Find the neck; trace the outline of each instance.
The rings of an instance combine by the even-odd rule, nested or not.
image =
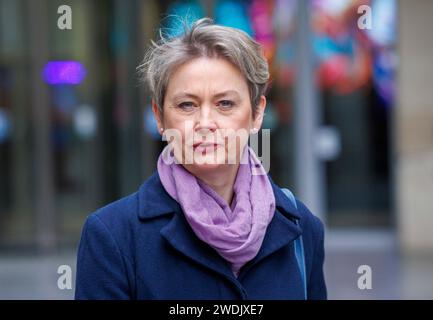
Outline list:
[[[234,184],[239,166],[239,164],[234,165],[225,165],[219,170],[212,170],[211,172],[199,173],[195,176],[200,179],[210,187],[224,199],[227,203],[230,206],[234,196]]]

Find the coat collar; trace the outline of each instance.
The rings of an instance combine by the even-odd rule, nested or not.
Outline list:
[[[215,250],[209,250],[209,246],[200,240],[194,233],[183,214],[180,205],[172,198],[167,194],[162,184],[156,171],[140,188],[138,194],[139,201],[138,210],[138,215],[141,220],[153,219],[163,215],[174,214],[171,219],[160,231],[161,235],[178,251],[201,265],[218,273],[234,283],[241,290],[239,283],[234,276],[227,261],[220,256]],[[276,201],[276,208],[274,216],[267,228],[265,237],[258,253],[255,258],[247,263],[241,270],[240,278],[249,269],[258,262],[289,243],[299,236],[302,232],[293,220],[301,218],[295,206],[288,201],[285,195],[275,183],[269,178],[273,189]]]
[[[163,215],[181,210],[179,205],[165,190],[161,182],[157,170],[140,186],[138,193],[138,215],[140,219],[151,219]]]

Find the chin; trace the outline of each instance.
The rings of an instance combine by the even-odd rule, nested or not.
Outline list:
[[[190,166],[196,170],[202,171],[215,170],[219,168],[221,168],[225,166],[225,164],[221,163],[194,163],[190,165]]]
[[[195,175],[207,175],[213,173],[222,171],[220,170],[226,168],[227,168],[228,164],[208,163],[195,163],[191,164],[185,165],[186,169],[190,172]]]

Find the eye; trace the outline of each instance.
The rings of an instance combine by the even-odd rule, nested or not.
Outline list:
[[[186,111],[192,110],[194,107],[194,106],[193,102],[183,102],[179,104],[178,107],[179,108]]]
[[[218,106],[222,107],[224,109],[228,109],[234,106],[234,102],[229,100],[222,100],[218,102]]]

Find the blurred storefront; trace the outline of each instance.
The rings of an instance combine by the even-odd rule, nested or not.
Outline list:
[[[320,213],[329,228],[371,228],[396,229],[393,190],[392,142],[395,136],[392,130],[392,118],[395,111],[395,95],[397,59],[397,2],[392,0],[350,1],[314,0],[305,8],[307,1],[287,0],[204,1],[86,0],[61,1],[57,0],[31,1],[0,1],[0,248],[37,248],[49,250],[61,246],[76,245],[84,218],[100,206],[135,191],[143,180],[153,172],[157,157],[162,147],[149,107],[149,97],[138,81],[136,71],[150,39],[155,37],[161,27],[170,35],[178,33],[178,25],[168,14],[183,16],[192,21],[203,16],[212,16],[217,23],[239,28],[253,36],[263,45],[271,67],[272,78],[264,127],[271,129],[271,159],[270,174],[279,185],[291,187],[305,202],[315,201],[321,205]],[[72,7],[72,30],[60,30],[57,25],[58,7],[64,3]],[[363,4],[372,8],[372,23],[385,26],[374,31],[359,28],[359,18],[364,13],[357,10]],[[307,62],[300,53],[301,35],[308,35],[312,40],[305,48],[310,49],[311,58]],[[307,156],[300,148],[300,136],[306,125],[310,125]],[[303,118],[303,95],[307,92],[314,92],[314,99],[308,101],[311,118]],[[300,82],[302,62],[314,72]],[[307,27],[299,21],[299,13],[307,8],[309,21]],[[305,171],[303,160],[313,161],[315,173]],[[311,183],[303,187],[300,183],[307,174]],[[67,79],[56,76],[68,73]]]

